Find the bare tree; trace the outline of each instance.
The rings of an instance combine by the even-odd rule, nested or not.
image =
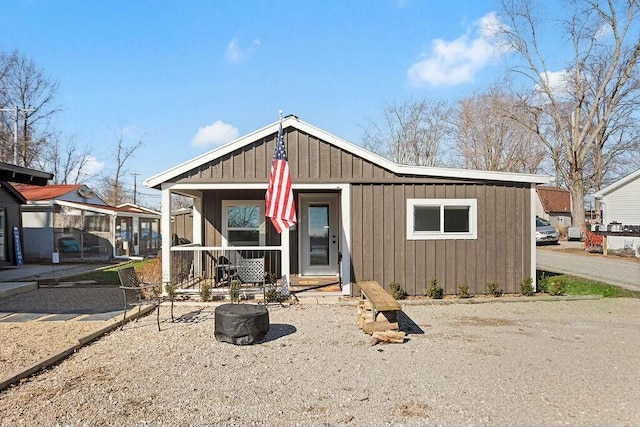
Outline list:
[[[55,134],[43,148],[43,154],[36,163],[38,169],[44,170],[54,174],[54,184],[77,184],[89,177],[87,168],[92,157],[92,152],[90,148],[86,146],[79,146],[74,136],[70,136],[65,139],[59,134]]]
[[[115,168],[112,174],[104,177],[102,181],[102,195],[107,202],[113,205],[118,205],[127,202],[133,198],[133,192],[125,190],[122,180],[126,173],[125,165],[134,155],[137,150],[144,145],[144,135],[137,138],[132,142],[128,144],[124,125],[121,123],[118,131],[114,132],[116,143],[114,148],[110,150],[115,164]]]
[[[440,162],[440,150],[449,132],[449,126],[448,117],[452,108],[443,102],[430,102],[426,100],[409,100],[402,103],[392,103],[383,107],[381,121],[371,120],[368,127],[364,132],[363,141],[366,148],[391,160],[401,164],[427,166],[434,166]]]
[[[530,79],[536,88],[536,101],[530,105],[529,112],[537,124],[532,130],[536,131],[552,156],[561,156],[554,160],[572,196],[572,213],[574,224],[583,224],[585,220],[583,199],[590,183],[586,170],[589,156],[597,145],[607,142],[603,135],[605,129],[613,130],[611,120],[625,104],[635,98],[634,76],[637,72],[637,63],[640,52],[640,39],[635,29],[638,19],[640,4],[637,0],[574,0],[568,3],[571,7],[569,19],[565,21],[565,33],[571,44],[571,61],[563,72],[552,74],[547,62],[553,56],[551,52],[543,52],[539,40],[544,20],[534,9],[536,3],[531,0],[503,0],[503,18],[507,24],[501,30],[509,47],[524,60],[524,65],[513,69],[520,75]],[[601,168],[602,162],[593,157],[592,167]],[[559,85],[553,80],[554,76],[559,76]],[[604,155],[605,150],[601,149],[600,155]],[[609,154],[615,156],[615,150]]]
[[[459,104],[453,119],[456,138],[453,147],[464,168],[495,171],[534,173],[538,172],[546,154],[544,147],[536,133],[530,127],[521,125],[527,118],[525,106],[519,97],[505,89],[503,84],[495,84],[485,91],[462,100]]]
[[[0,69],[0,105],[4,108],[10,108],[17,107],[20,111],[17,118],[19,125],[18,139],[20,145],[19,160],[21,164],[28,167],[33,165],[36,160],[41,154],[41,150],[51,135],[49,128],[50,118],[61,109],[55,103],[59,85],[57,81],[49,79],[39,67],[30,59],[22,55],[17,50],[8,55],[2,55]],[[13,150],[7,148],[14,146],[13,133],[4,131],[2,135],[2,148],[1,152],[4,160]],[[9,123],[13,123],[16,119],[16,113],[3,114],[3,129],[14,129]]]

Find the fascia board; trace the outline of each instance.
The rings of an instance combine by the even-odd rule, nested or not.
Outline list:
[[[621,179],[598,191],[593,194],[594,198],[601,198],[605,196],[623,186],[639,177],[640,179],[640,170],[639,170]]]
[[[112,210],[105,209],[93,206],[89,206],[77,203],[58,200],[53,202],[58,205],[63,206],[94,212],[107,214],[112,215],[116,214],[116,212]]]

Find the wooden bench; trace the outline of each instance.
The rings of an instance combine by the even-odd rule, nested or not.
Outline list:
[[[397,316],[397,312],[401,310],[401,306],[381,285],[374,281],[358,282],[361,295],[361,300],[358,309],[358,323],[366,333],[371,333],[376,331],[391,330],[398,330]],[[384,316],[386,320],[378,320],[379,313]]]

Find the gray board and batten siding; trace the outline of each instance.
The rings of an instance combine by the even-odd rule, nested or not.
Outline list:
[[[487,293],[487,282],[496,281],[505,293],[520,292],[520,282],[531,274],[531,183],[477,179],[399,174],[293,127],[284,130],[292,182],[298,185],[324,183],[351,184],[351,260],[352,282],[375,279],[388,290],[391,282],[399,282],[410,295],[422,295],[434,277],[447,294],[455,294],[460,285],[468,286],[471,293]],[[477,199],[477,240],[408,240],[406,234],[406,201],[411,198]],[[274,133],[168,180],[174,183],[268,183],[276,137]],[[247,190],[221,191],[208,190],[204,192],[205,245],[220,244],[220,210],[223,198],[264,198],[264,191]],[[295,274],[297,269],[296,248],[292,247],[291,272]],[[267,238],[268,244],[276,244],[270,223]],[[298,240],[292,233],[291,244],[296,245]],[[357,294],[358,290],[352,287],[352,293]]]

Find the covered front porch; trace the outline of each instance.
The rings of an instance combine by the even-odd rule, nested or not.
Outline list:
[[[318,292],[324,294],[351,295],[351,268],[348,262],[350,250],[349,185],[293,185],[298,223],[287,232],[279,235],[265,214],[264,196],[268,184],[179,184],[163,183],[162,188],[162,230],[173,230],[162,234],[162,252],[163,282],[173,284],[178,294],[199,294],[205,286],[213,299],[230,295],[231,286],[240,286],[242,295],[248,298],[263,298],[264,289],[285,287],[294,295],[305,292]],[[189,243],[178,244],[185,241],[176,231],[185,233],[172,227],[171,204],[174,195],[189,197],[193,202],[188,233],[192,238]],[[257,276],[247,277],[243,270],[248,264],[260,270]]]

